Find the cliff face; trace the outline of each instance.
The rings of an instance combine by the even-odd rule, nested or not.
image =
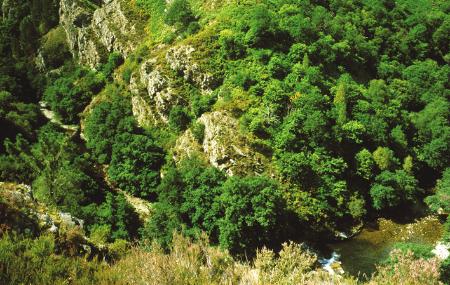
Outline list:
[[[169,120],[169,115],[172,108],[177,105],[182,105],[189,101],[188,94],[180,89],[180,82],[188,85],[197,90],[201,96],[209,95],[219,85],[217,79],[197,60],[202,57],[196,46],[185,42],[171,46],[163,44],[155,47],[147,54],[143,55],[141,59],[133,69],[128,87],[132,95],[132,108],[133,114],[140,126],[147,127],[166,125]],[[130,8],[130,4],[120,0],[103,0],[99,6],[80,0],[61,0],[60,7],[60,23],[66,32],[68,44],[72,55],[82,64],[95,68],[112,52],[120,52],[125,58],[134,51],[141,42],[144,32],[137,14]],[[254,151],[245,136],[239,133],[239,122],[230,114],[223,111],[204,113],[196,122],[205,126],[205,135],[203,141],[197,141],[189,129],[181,135],[174,148],[174,159],[178,161],[195,153],[200,154],[212,165],[224,171],[229,175],[264,172],[266,162],[264,156]],[[95,105],[98,100],[94,99],[90,106]],[[90,112],[88,107],[85,112]]]
[[[143,32],[139,27],[135,17],[127,17],[128,9],[126,1],[116,0],[104,0],[100,6],[96,6],[90,2],[79,0],[61,0],[60,5],[60,23],[64,28],[66,32],[70,51],[80,64],[87,65],[94,68],[100,63],[112,52],[119,52],[126,58],[137,46],[136,40],[139,34]]]
[[[178,103],[178,98],[172,82],[160,67],[156,66],[156,60],[147,60],[140,66],[139,71],[132,75],[130,82],[130,90],[134,96],[132,100],[133,106],[133,112],[139,124],[143,126],[148,126],[157,124],[158,122],[167,123],[168,121],[168,117],[171,107]]]
[[[239,127],[238,121],[229,114],[221,111],[217,111],[203,114],[196,122],[204,126],[204,135],[202,140],[198,141],[193,135],[191,130],[187,130],[177,141],[174,151],[174,159],[178,161],[186,157],[199,154],[204,156],[209,163],[218,169],[223,170],[229,175],[236,175],[255,174],[262,173],[265,169],[264,165],[265,159],[262,155],[254,151],[251,147],[246,137],[239,133],[238,129]]]
[[[130,81],[130,90],[133,95],[133,112],[138,122],[142,126],[148,126],[155,125],[159,123],[167,123],[170,110],[182,100],[178,94],[174,76],[182,78],[197,88],[203,93],[210,93],[215,85],[215,80],[213,76],[200,68],[199,64],[194,61],[192,55],[195,51],[194,47],[187,45],[182,45],[167,49],[163,46],[161,52],[165,55],[164,58],[151,58],[142,63],[138,71],[133,74]]]

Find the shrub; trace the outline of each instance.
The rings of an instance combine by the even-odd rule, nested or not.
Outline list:
[[[205,126],[204,124],[195,122],[192,126],[191,129],[192,133],[194,137],[200,144],[202,143],[204,138]]]
[[[394,248],[399,250],[403,252],[404,253],[408,253],[406,252],[411,251],[413,253],[415,258],[421,258],[425,259],[433,257],[434,256],[433,252],[432,254],[433,246],[424,244],[408,242],[401,242],[394,245]]]
[[[188,114],[187,109],[181,106],[174,106],[171,110],[169,114],[169,124],[170,128],[178,132],[184,131],[190,123],[191,119]]]
[[[167,24],[172,25],[176,25],[181,26],[188,27],[191,22],[195,20],[195,17],[187,0],[173,0],[167,10],[165,20]]]
[[[123,71],[122,75],[122,79],[127,83],[129,84],[131,79],[131,77],[133,70],[130,68],[125,68]]]
[[[102,72],[107,79],[111,79],[112,74],[116,68],[122,64],[123,64],[124,60],[121,54],[117,52],[114,52],[109,55],[107,63],[103,65],[103,66],[101,69]]]
[[[450,258],[447,258],[447,259],[443,261],[440,267],[440,272],[441,280],[446,284],[450,284]]]
[[[75,280],[79,284],[87,284],[96,283],[96,279],[94,273],[97,269],[101,271],[101,264],[94,262],[89,262],[83,258],[77,257],[67,257],[61,254],[56,254],[56,246],[54,238],[50,236],[41,236],[36,239],[21,238],[5,235],[0,240],[0,284],[65,284]]]
[[[439,260],[436,258],[431,258],[427,260],[421,258],[416,259],[411,251],[404,253],[399,250],[393,250],[390,254],[390,259],[394,261],[394,264],[387,265],[378,267],[376,273],[368,283],[368,285],[383,285],[398,284],[421,285],[439,285]]]

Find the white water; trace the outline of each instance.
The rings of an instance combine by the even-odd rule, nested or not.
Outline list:
[[[450,246],[450,244],[446,244],[439,242],[438,242],[435,247],[432,251],[432,253],[440,259],[443,260],[447,259],[450,255],[450,250],[449,252]]]
[[[338,274],[342,274],[345,272],[344,271],[341,266],[341,262],[339,260],[340,256],[338,253],[334,252],[333,252],[330,259],[323,258],[319,259],[319,263],[321,264],[323,269],[328,272],[332,275]]]

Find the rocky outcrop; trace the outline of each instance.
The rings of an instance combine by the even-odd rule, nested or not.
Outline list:
[[[170,48],[166,54],[166,60],[169,65],[171,69],[183,76],[185,80],[191,82],[200,89],[205,92],[210,92],[214,88],[217,83],[213,76],[210,74],[201,70],[200,66],[194,61],[193,56],[193,52],[196,50],[191,46],[186,46],[182,45],[177,47]]]
[[[127,17],[126,12],[126,8],[127,2],[122,0],[103,0],[103,6],[96,6],[92,2],[80,0],[61,0],[60,7],[60,22],[67,34],[68,43],[72,54],[81,63],[94,68],[105,59],[108,54],[112,52],[119,52],[125,57],[137,47],[136,41],[140,32],[137,23],[131,20],[138,17]]]
[[[30,186],[24,184],[20,184],[0,182],[0,236],[4,233],[12,232],[23,233],[33,236],[37,236],[46,233],[54,235],[56,237],[61,249],[67,250],[71,254],[79,254],[87,256],[88,258],[108,256],[108,249],[105,245],[99,244],[94,244],[90,239],[86,237],[83,228],[84,222],[68,213],[62,212],[53,207],[49,207],[44,204],[37,201],[33,196],[33,192]]]
[[[160,123],[167,123],[171,108],[179,103],[181,98],[177,94],[177,89],[173,82],[174,80],[168,74],[174,75],[169,69],[173,70],[180,76],[193,85],[198,88],[204,93],[209,93],[218,84],[212,75],[203,71],[195,61],[193,55],[195,51],[194,47],[181,45],[177,47],[170,48],[165,54],[165,62],[158,62],[153,58],[143,62],[139,70],[132,75],[130,82],[130,89],[134,96],[133,101],[133,112],[138,122],[142,126],[154,125]]]
[[[143,63],[140,68],[138,73],[133,74],[130,80],[130,92],[134,95],[132,99],[133,113],[140,126],[147,126],[154,125],[160,122],[167,123],[169,114],[171,108],[178,103],[178,98],[169,78],[165,75],[160,68],[154,66],[155,62],[154,60],[148,60]]]
[[[189,129],[184,132],[184,134],[177,139],[175,148],[174,149],[173,157],[176,162],[178,162],[186,158],[194,156],[204,156],[202,142],[199,142],[194,136],[191,130]]]
[[[186,157],[192,156],[196,153],[203,153],[211,165],[223,170],[229,175],[235,175],[256,174],[264,172],[264,156],[256,152],[250,147],[246,137],[240,134],[238,128],[238,121],[230,115],[225,112],[215,112],[203,114],[196,122],[204,125],[204,136],[203,141],[199,142],[195,139],[190,130],[186,131],[177,141],[174,151],[174,158],[177,162]]]
[[[56,234],[62,234],[68,230],[76,228],[82,230],[84,222],[74,217],[70,214],[53,210],[35,200],[30,186],[22,184],[6,183],[0,182],[0,211],[2,214],[0,220],[0,228],[25,230],[29,232],[36,233],[47,231]]]
[[[152,126],[157,124],[158,123],[158,119],[155,115],[156,112],[154,110],[150,104],[142,97],[138,95],[134,95],[131,100],[132,104],[132,111],[135,118],[139,126]]]

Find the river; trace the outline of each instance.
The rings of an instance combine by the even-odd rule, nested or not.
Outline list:
[[[365,276],[369,276],[376,270],[376,265],[386,259],[396,243],[401,242],[414,242],[433,246],[434,247],[442,236],[443,231],[443,227],[438,218],[433,216],[429,216],[410,223],[403,224],[385,219],[380,219],[372,225],[366,225],[359,234],[350,239],[327,244],[327,248],[333,253],[334,260],[338,258],[344,271],[349,274],[365,280]]]

